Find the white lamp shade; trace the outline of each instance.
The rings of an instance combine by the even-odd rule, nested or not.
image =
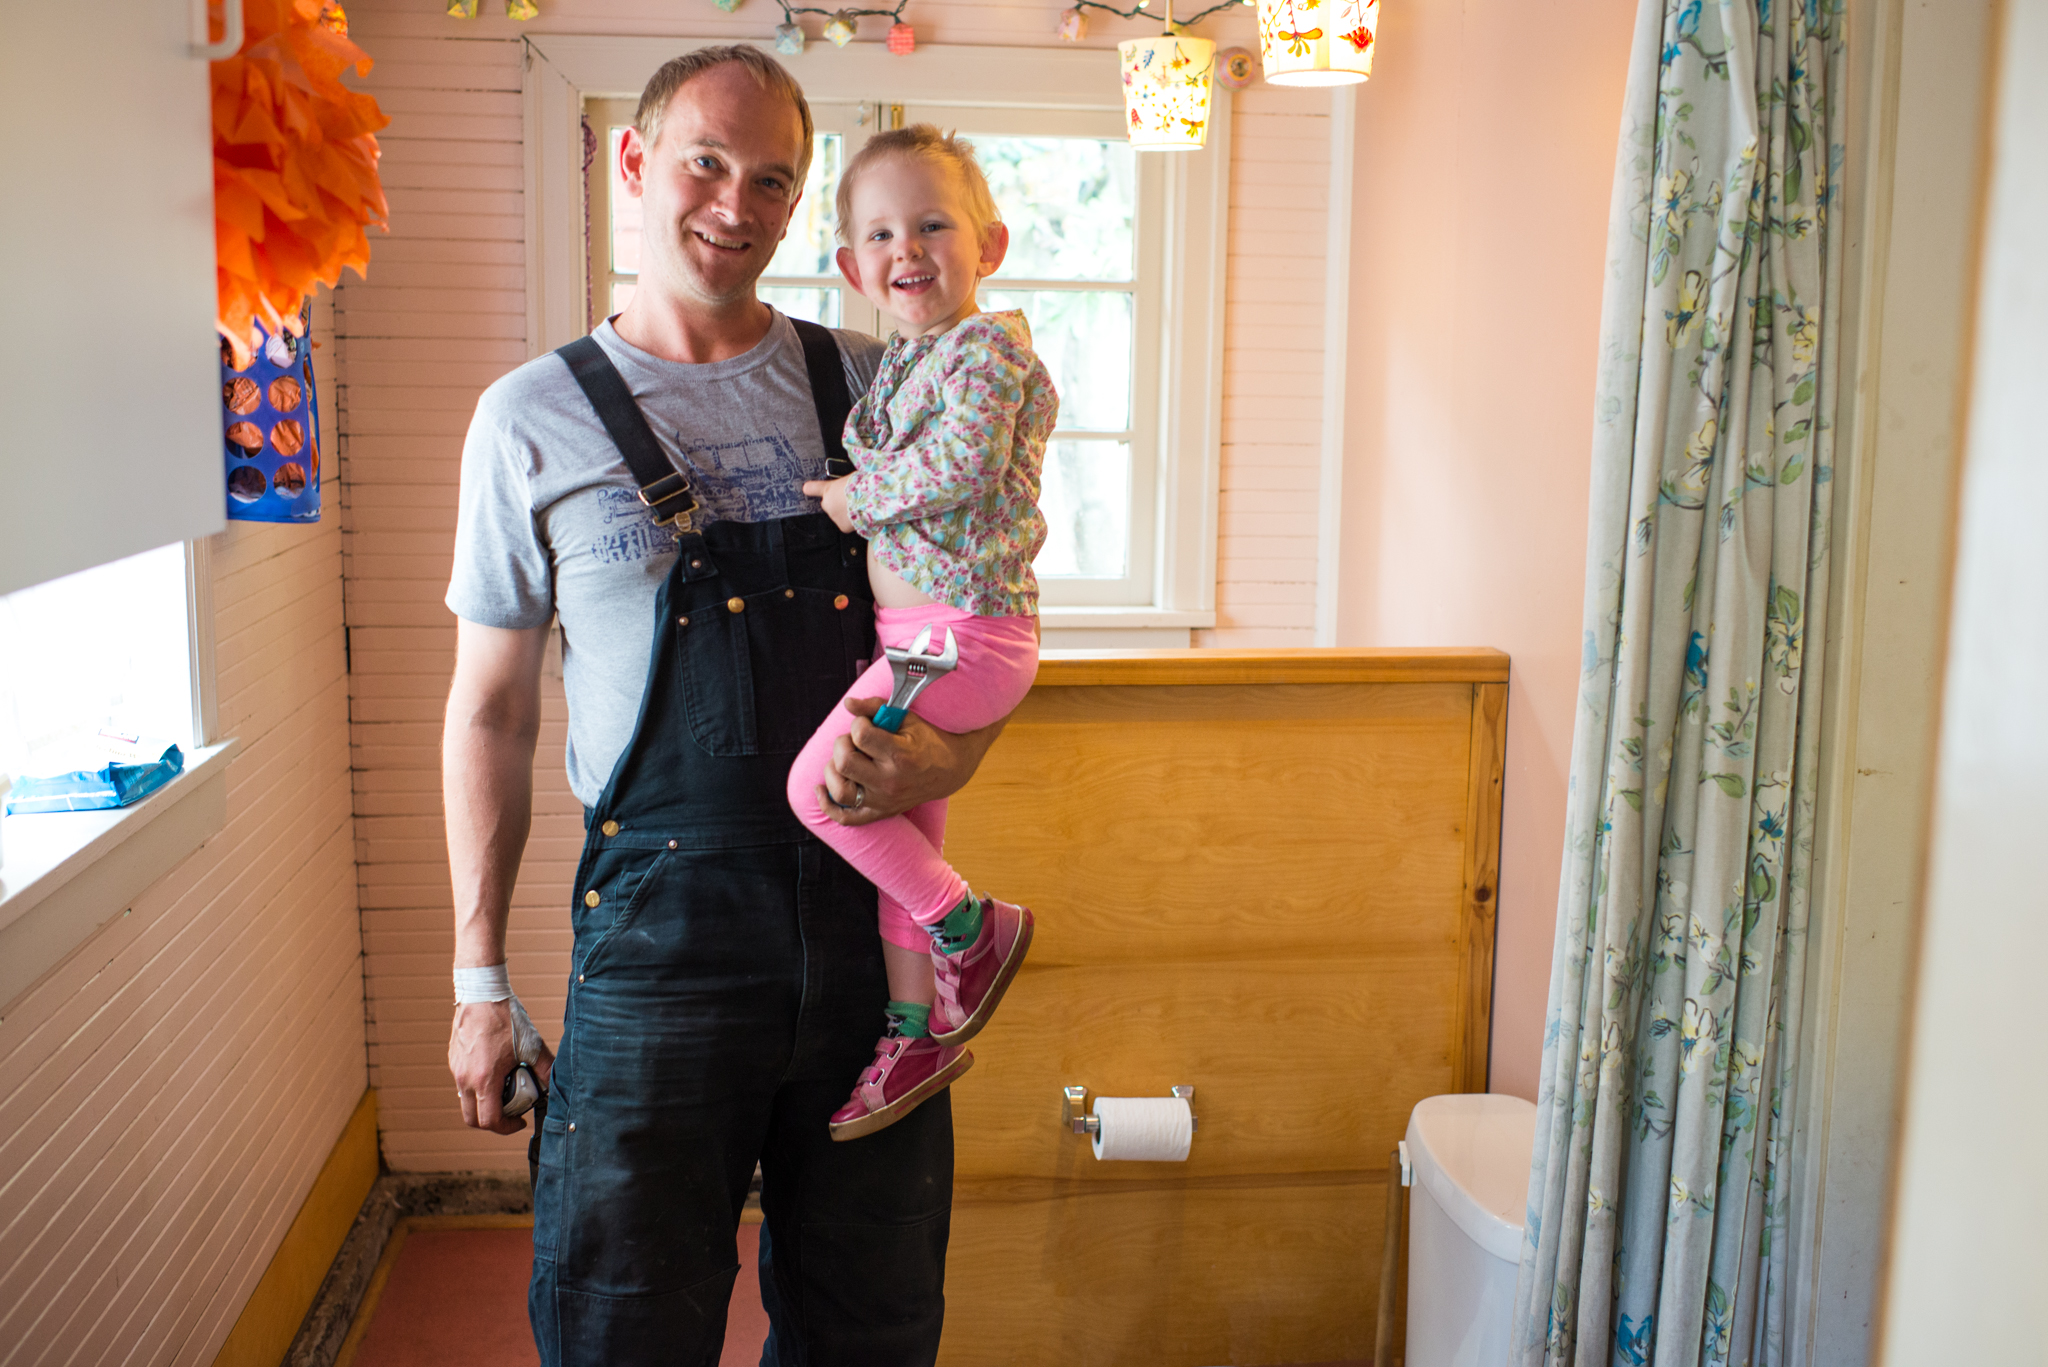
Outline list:
[[[1210,108],[1215,43],[1182,34],[1167,34],[1156,37],[1129,40],[1119,44],[1130,143],[1138,150],[1196,150],[1204,145]]]
[[[1361,82],[1370,77],[1379,15],[1379,0],[1258,0],[1262,63],[1266,81],[1281,85],[1335,85]]]

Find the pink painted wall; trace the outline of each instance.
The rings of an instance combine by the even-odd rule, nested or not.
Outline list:
[[[1635,0],[1406,0],[1385,6],[1375,78],[1359,91],[1338,642],[1345,645],[1487,645],[1512,655],[1491,1089],[1535,1098],[1546,1004],[1579,655],[1591,424],[1607,212]]]

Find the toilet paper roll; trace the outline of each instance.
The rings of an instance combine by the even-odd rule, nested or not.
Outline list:
[[[1193,1130],[1191,1105],[1181,1097],[1151,1098],[1097,1097],[1094,1103],[1094,1115],[1101,1121],[1092,1145],[1098,1160],[1185,1161],[1189,1155]]]

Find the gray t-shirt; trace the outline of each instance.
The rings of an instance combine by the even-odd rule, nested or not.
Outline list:
[[[564,362],[551,354],[533,360],[490,386],[481,397],[465,441],[453,574],[445,604],[465,621],[501,628],[536,628],[559,616],[568,713],[567,769],[572,790],[585,805],[595,804],[629,739],[639,711],[652,643],[655,599],[675,559],[675,541],[637,498],[637,484]],[[737,358],[698,366],[667,361],[630,346],[607,321],[592,334],[616,365],[668,456],[688,474],[701,507],[697,520],[765,521],[817,510],[799,491],[802,480],[824,478],[824,454],[800,341],[789,319],[777,313],[763,342]],[[836,331],[851,396],[856,401],[873,379],[883,344],[866,334]]]

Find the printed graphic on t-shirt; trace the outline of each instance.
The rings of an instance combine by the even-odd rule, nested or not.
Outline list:
[[[612,487],[597,490],[602,522],[598,538],[589,546],[590,554],[600,564],[614,564],[639,560],[675,549],[674,536],[656,524],[652,513],[633,491]]]
[[[822,470],[810,470],[788,438],[778,431],[734,442],[690,446],[679,432],[674,439],[683,450],[689,476],[703,510],[701,519],[753,522],[779,519],[813,511],[815,505],[803,497],[800,486],[805,479],[822,478]]]

